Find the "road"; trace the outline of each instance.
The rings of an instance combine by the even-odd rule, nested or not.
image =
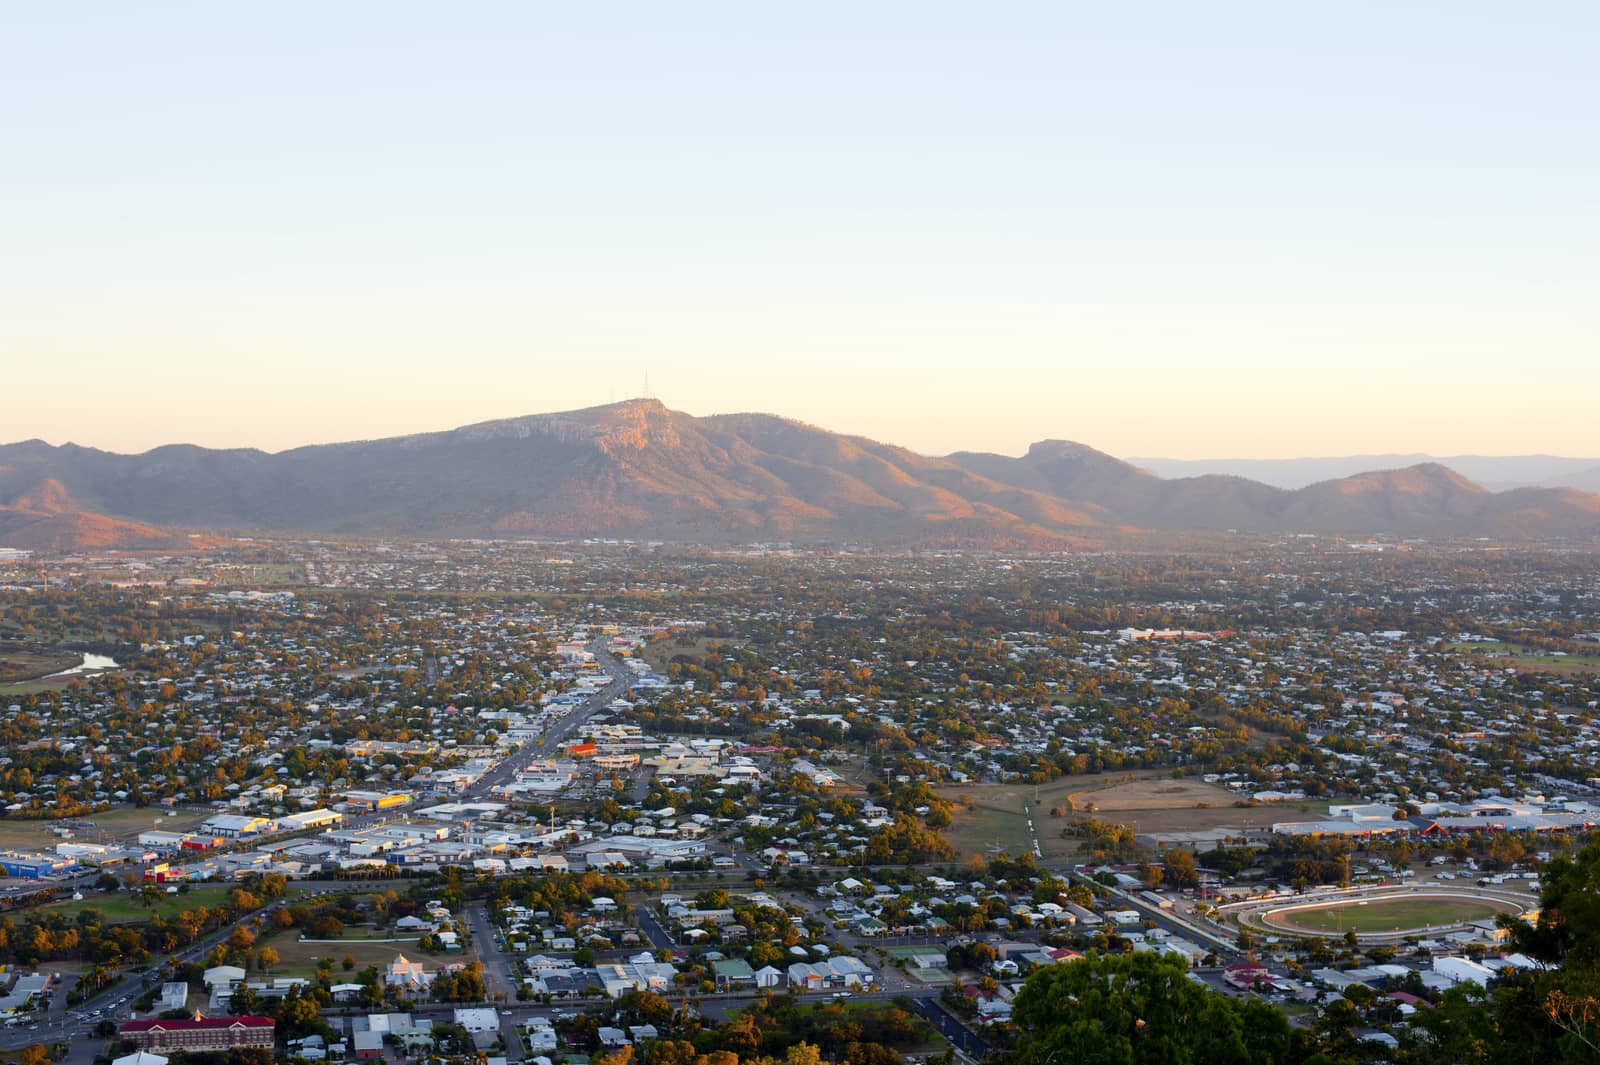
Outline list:
[[[501,943],[489,918],[487,906],[481,903],[475,903],[466,907],[464,915],[469,934],[481,963],[486,993],[491,1002],[498,1001],[507,1005],[495,1005],[500,1014],[501,1034],[509,1048],[519,1052],[521,1046],[516,1028],[521,1017],[508,1006],[516,1001],[516,993],[519,981],[515,960],[502,951]]]
[[[55,892],[69,896],[74,891],[88,892],[104,872],[99,868],[86,868],[60,879],[34,880],[0,889],[0,900],[19,900],[31,895]]]
[[[486,991],[491,999],[502,995],[506,1001],[515,1001],[517,980],[511,959],[501,950],[498,938],[487,914],[487,907],[479,902],[466,906],[465,917],[468,931],[482,965]]]
[[[912,999],[913,1006],[918,1015],[928,1021],[950,1042],[962,1052],[975,1059],[983,1059],[988,1053],[987,1043],[955,1018],[940,1002],[936,996],[922,995]]]
[[[10,1050],[41,1042],[66,1040],[87,1037],[97,1023],[103,1020],[115,1021],[128,1012],[128,1003],[160,980],[160,965],[143,975],[127,974],[87,1000],[68,1010],[66,1006],[66,984],[59,988],[44,1019],[34,1025],[0,1030],[0,1050]],[[226,940],[236,927],[249,924],[257,918],[270,914],[289,900],[275,900],[173,955],[181,962],[199,962],[218,944]]]
[[[488,799],[494,788],[510,782],[521,769],[540,757],[548,757],[580,727],[616,699],[625,695],[632,684],[633,674],[622,661],[606,649],[607,639],[603,636],[585,646],[595,657],[597,665],[611,680],[610,684],[592,694],[551,726],[544,734],[542,744],[525,743],[461,792],[459,801],[470,802]],[[357,830],[374,826],[405,815],[403,808],[349,816],[338,826],[343,829]]]
[[[640,906],[635,911],[638,924],[641,931],[655,949],[670,948],[675,945],[669,934],[664,930],[659,921],[650,910],[648,906]]]
[[[542,756],[547,757],[589,719],[626,694],[633,680],[633,674],[623,662],[606,649],[607,638],[601,637],[588,644],[586,649],[594,655],[597,665],[611,680],[610,684],[590,695],[572,711],[553,724],[545,733],[542,744],[525,744],[490,770],[464,791],[465,801],[481,799],[489,795],[494,788],[509,782],[522,768]]]
[[[1236,940],[1220,931],[1213,931],[1195,920],[1186,919],[1169,910],[1155,906],[1140,896],[1117,887],[1099,883],[1079,866],[1066,871],[1067,876],[1090,886],[1092,890],[1103,891],[1174,935],[1200,943],[1224,958],[1230,958],[1238,953]]]

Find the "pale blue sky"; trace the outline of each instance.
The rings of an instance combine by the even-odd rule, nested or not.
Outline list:
[[[1193,457],[1399,451],[1600,453],[1600,63],[1600,7],[1590,3],[1110,4],[1020,3],[388,3],[11,4],[0,46],[0,377],[20,402],[0,406],[0,440],[42,436],[128,451],[172,440],[267,447],[413,431],[625,398],[643,387],[690,413],[766,410],[936,453],[962,448],[1020,452],[1031,439],[1065,436],[1118,453]]]

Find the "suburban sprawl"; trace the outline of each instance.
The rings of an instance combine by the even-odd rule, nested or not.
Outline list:
[[[232,541],[189,553],[0,554],[0,1052],[26,1065],[362,1061],[685,1065],[1119,1061],[1408,1062],[1595,1060],[1600,1040],[1600,578],[1593,553],[1572,547],[1282,536],[1240,537],[1186,554],[892,552],[770,544],[718,549],[623,541]],[[1192,1018],[1217,1044],[1156,1052],[1170,1016]]]

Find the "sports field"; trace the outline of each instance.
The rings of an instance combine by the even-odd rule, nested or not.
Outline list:
[[[1376,933],[1414,930],[1488,918],[1515,911],[1515,905],[1487,899],[1456,896],[1422,896],[1361,901],[1355,900],[1328,905],[1270,911],[1260,916],[1265,923],[1303,932],[1338,936],[1347,932]]]

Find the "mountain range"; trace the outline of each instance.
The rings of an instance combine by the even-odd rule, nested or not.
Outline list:
[[[1499,491],[1522,487],[1568,487],[1590,492],[1600,492],[1600,458],[1577,458],[1546,455],[1524,455],[1502,456],[1460,455],[1439,457],[1423,454],[1386,454],[1276,459],[1199,459],[1131,458],[1127,460],[1159,476],[1173,478],[1216,474],[1245,477],[1283,488],[1301,488],[1317,482],[1351,476],[1368,471],[1399,468],[1430,463],[1444,465],[1490,490]]]
[[[45,550],[115,547],[163,550],[191,542],[196,530],[418,537],[629,537],[691,542],[793,541],[1027,547],[1095,546],[1126,542],[1146,531],[1237,531],[1529,538],[1600,538],[1600,496],[1566,488],[1523,488],[1493,493],[1439,463],[1363,473],[1289,490],[1231,475],[1165,478],[1081,444],[1044,440],[1020,457],[962,452],[939,458],[761,413],[692,417],[647,399],[587,409],[493,421],[441,432],[275,452],[168,445],[135,456],[34,440],[0,446],[0,545]]]

